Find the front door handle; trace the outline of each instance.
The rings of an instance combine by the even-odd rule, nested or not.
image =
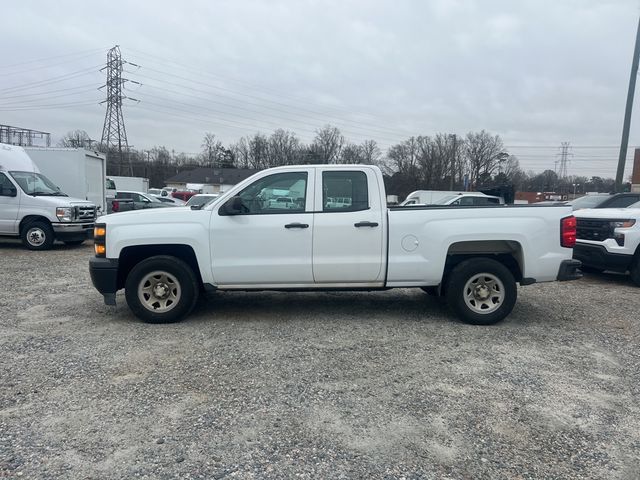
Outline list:
[[[363,221],[361,222],[355,223],[354,226],[358,228],[361,227],[377,227],[379,224],[377,222],[373,222]]]
[[[310,225],[306,224],[296,222],[294,223],[286,224],[285,227],[287,229],[297,228],[304,229],[308,228],[309,226]]]

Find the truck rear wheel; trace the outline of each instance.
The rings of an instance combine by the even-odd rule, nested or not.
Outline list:
[[[178,322],[189,314],[195,305],[199,292],[197,279],[191,267],[176,257],[162,255],[148,258],[135,265],[128,275],[125,285],[125,295],[127,303],[135,315],[145,322],[158,324]]]
[[[464,261],[455,267],[449,275],[446,293],[448,304],[462,321],[476,325],[489,325],[497,323],[506,317],[512,310],[515,304],[517,296],[517,288],[515,280],[511,272],[502,264],[497,261],[486,258],[477,258]]]
[[[40,220],[35,220],[24,225],[21,231],[21,240],[25,247],[31,250],[50,250],[54,241],[54,233],[52,227],[47,222]]]

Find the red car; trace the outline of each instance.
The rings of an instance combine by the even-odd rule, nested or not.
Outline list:
[[[187,201],[196,194],[196,192],[186,191],[178,191],[171,193],[172,198],[176,198],[186,202]]]

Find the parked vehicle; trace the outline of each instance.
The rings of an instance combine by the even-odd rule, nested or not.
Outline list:
[[[99,212],[106,213],[107,198],[109,194],[106,188],[106,156],[102,153],[81,148],[48,148],[50,147],[24,147],[27,154],[38,167],[40,172],[54,183],[62,191],[75,198],[86,200],[98,207]]]
[[[106,196],[106,205],[102,212],[107,213],[111,213],[112,202],[115,198],[117,190],[115,183],[111,178],[107,178],[105,182]]]
[[[158,196],[162,196],[163,190],[158,188],[149,188],[147,192],[148,193],[152,195]],[[165,192],[165,196],[167,195]]]
[[[173,197],[173,198],[177,198],[185,202],[187,202],[189,199],[197,194],[197,192],[189,191],[175,191],[169,195]]]
[[[220,196],[216,194],[197,194],[192,197],[186,202],[186,206],[191,207],[201,207],[210,202],[218,198]]]
[[[640,201],[627,208],[582,209],[575,212],[577,223],[577,241],[574,251],[574,258],[580,260],[585,271],[598,272],[609,270],[624,273],[628,271],[636,284],[640,287]]]
[[[468,192],[464,193],[452,195],[440,199],[431,205],[456,206],[487,206],[504,204],[504,201],[500,197],[487,195],[479,192]]]
[[[579,262],[571,259],[575,236],[575,220],[569,207],[501,206],[491,208],[387,207],[382,172],[375,166],[349,165],[282,166],[261,171],[230,189],[220,199],[200,209],[178,209],[160,212],[131,212],[107,216],[96,226],[95,245],[96,257],[91,259],[89,267],[93,283],[108,304],[115,304],[115,293],[124,287],[127,304],[140,319],[154,323],[179,321],[191,311],[201,290],[251,290],[350,289],[379,290],[397,287],[414,287],[446,297],[452,309],[464,321],[475,324],[494,324],[508,315],[516,302],[517,285],[579,278]],[[263,203],[264,192],[276,190],[294,192],[304,200],[301,208],[282,210]],[[342,207],[327,206],[326,198],[349,197],[352,204]]]
[[[625,208],[634,203],[640,201],[640,193],[629,193],[609,194],[590,194],[580,197],[569,202],[568,203],[574,211],[582,209],[619,208]]]
[[[165,203],[151,195],[142,192],[122,191],[117,191],[115,200],[113,201],[111,209],[113,213],[118,213],[133,210],[172,207],[177,205]]]
[[[132,191],[144,193],[147,193],[149,189],[149,179],[141,177],[117,176],[109,176],[115,183],[117,191]]]
[[[45,250],[51,248],[55,239],[70,245],[80,245],[93,231],[96,214],[96,206],[88,201],[67,196],[50,180],[40,173],[39,169],[22,147],[0,144],[0,236],[20,237],[26,248],[33,250]]]
[[[403,202],[400,203],[400,206],[417,205],[428,205],[436,203],[439,200],[454,194],[463,194],[469,192],[453,191],[420,190],[409,193]]]
[[[434,191],[417,191],[410,194],[405,201],[401,203],[401,206],[411,206],[409,205],[420,206],[431,205],[456,206],[460,205],[465,206],[484,206],[492,204],[504,204],[504,200],[500,197],[487,195],[480,192],[456,192]]]
[[[175,206],[183,206],[187,203],[179,199],[167,196],[149,194],[153,197],[163,203],[166,203]]]

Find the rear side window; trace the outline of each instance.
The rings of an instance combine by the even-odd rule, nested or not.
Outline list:
[[[331,172],[323,172],[323,212],[344,212],[365,210],[369,208],[367,178],[365,173],[360,171],[335,171]]]

